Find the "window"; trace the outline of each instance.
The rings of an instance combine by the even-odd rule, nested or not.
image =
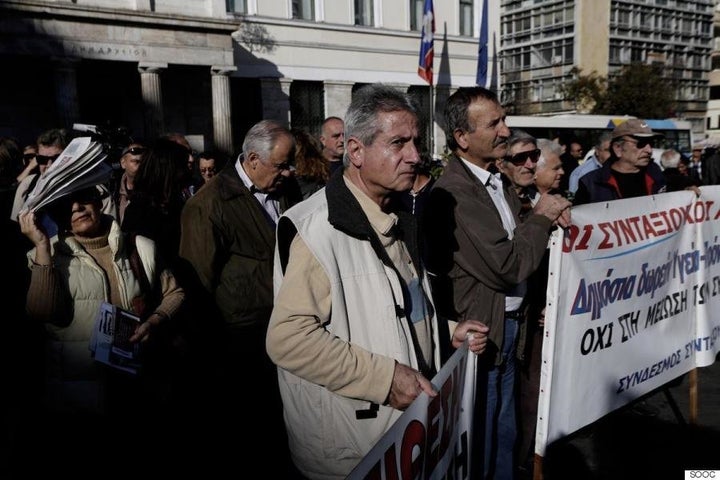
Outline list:
[[[314,0],[292,0],[292,18],[296,19],[313,20],[315,19],[314,12]]]
[[[473,19],[473,0],[459,0],[459,13],[460,35],[469,36],[473,36],[474,32],[473,31],[474,24]]]
[[[248,13],[247,6],[247,0],[226,0],[226,8],[228,12],[239,13],[245,14]]]
[[[355,12],[355,25],[372,26],[374,25],[373,0],[354,0]]]
[[[323,82],[319,81],[296,81],[291,82],[290,91],[291,123],[292,128],[304,129],[310,132],[318,132],[325,117],[324,110],[324,89]]]
[[[410,31],[422,31],[423,21],[424,0],[409,0],[410,24]]]

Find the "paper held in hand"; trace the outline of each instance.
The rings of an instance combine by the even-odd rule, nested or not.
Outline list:
[[[112,172],[112,168],[105,162],[106,156],[101,143],[93,140],[89,137],[79,137],[72,140],[59,156],[42,175],[33,189],[29,194],[21,210],[23,212],[28,210],[33,212],[61,197],[70,193],[105,182]]]
[[[130,343],[129,340],[136,328],[140,323],[140,318],[135,314],[103,301],[98,312],[90,341],[89,348],[93,359],[106,364],[114,368],[136,375],[141,366],[140,358],[140,343]]]

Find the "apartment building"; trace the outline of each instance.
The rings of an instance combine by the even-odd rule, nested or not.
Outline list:
[[[705,128],[705,135],[713,145],[720,145],[720,0],[714,0],[713,23],[713,38],[711,58],[711,70],[709,76],[709,99],[707,109]]]
[[[575,105],[560,94],[559,87],[570,78],[570,70],[576,65],[585,75],[594,71],[601,76],[611,76],[630,62],[660,63],[665,66],[667,76],[677,82],[676,116],[693,122],[693,131],[703,132],[709,92],[710,54],[712,47],[713,0],[501,0],[501,74],[504,98],[510,109],[519,114],[548,114],[574,111]]]
[[[186,134],[196,149],[217,148],[230,154],[238,153],[246,130],[259,119],[270,118],[315,132],[325,116],[343,115],[356,88],[371,82],[386,82],[408,91],[421,102],[429,125],[427,136],[435,153],[441,152],[445,142],[437,114],[453,88],[475,84],[482,0],[435,0],[435,81],[432,89],[417,73],[424,0],[5,0],[0,3],[0,59],[4,67],[0,135],[10,135],[28,143],[43,129],[77,123],[126,126],[137,136],[149,138],[163,132],[177,131]],[[499,26],[499,9],[492,10],[490,24],[495,32]],[[499,38],[491,33],[490,38],[497,50]]]

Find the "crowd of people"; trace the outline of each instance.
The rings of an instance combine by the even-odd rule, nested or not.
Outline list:
[[[481,87],[461,87],[447,99],[444,114],[449,158],[439,173],[421,144],[422,116],[409,96],[385,84],[372,84],[356,91],[344,118],[328,117],[316,135],[268,120],[259,121],[246,133],[240,154],[233,161],[214,151],[194,152],[184,135],[170,132],[157,139],[128,138],[119,155],[117,172],[105,183],[72,192],[36,212],[22,207],[38,180],[71,140],[63,128],[43,132],[34,144],[21,147],[8,137],[0,140],[0,189],[3,199],[4,259],[14,278],[4,303],[14,346],[6,350],[6,365],[27,359],[6,376],[14,394],[5,397],[5,434],[12,442],[7,461],[11,468],[29,468],[26,460],[39,454],[73,471],[106,462],[105,448],[140,450],[154,472],[177,472],[196,465],[208,472],[261,471],[270,478],[313,479],[345,478],[419,394],[438,395],[430,381],[453,351],[466,342],[480,362],[472,465],[478,479],[519,479],[532,470],[548,261],[548,241],[553,230],[571,225],[571,206],[685,189],[711,184],[720,160],[700,157],[685,165],[679,151],[663,151],[660,166],[651,158],[659,137],[643,120],[628,120],[597,138],[593,156],[580,165],[583,146],[571,139],[561,143],[509,128],[496,93]],[[93,361],[88,349],[97,314],[104,301],[141,317],[130,341],[142,346],[143,369],[135,376]]]

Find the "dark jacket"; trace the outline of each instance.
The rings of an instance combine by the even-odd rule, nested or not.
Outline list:
[[[607,160],[601,168],[588,173],[579,180],[578,188],[573,200],[573,205],[580,205],[590,203],[608,201],[624,198],[624,195],[619,190],[618,184],[612,173],[611,167],[613,162]],[[645,187],[647,196],[663,192],[666,185],[666,182],[661,169],[655,162],[651,161],[645,169]]]
[[[692,186],[699,186],[699,182],[696,181],[688,175],[681,174],[678,168],[665,168],[662,172],[666,182],[666,191],[669,192],[680,191]]]
[[[709,148],[707,154],[703,159],[702,164],[703,172],[701,185],[715,185],[720,184],[720,151],[714,148]]]
[[[452,155],[446,168],[431,190],[430,197],[425,209],[424,229],[427,245],[427,270],[436,276],[433,285],[433,293],[438,311],[443,316],[458,321],[469,319],[479,320],[490,328],[489,338],[492,344],[487,353],[491,355],[501,349],[504,336],[505,302],[506,292],[529,277],[538,268],[546,249],[552,222],[545,216],[530,213],[522,223],[519,216],[522,204],[511,185],[504,184],[505,195],[517,224],[513,238],[509,239],[499,214],[487,189],[457,156]],[[518,357],[524,349],[524,338],[522,334],[518,346]]]
[[[218,175],[186,203],[181,215],[181,227],[180,256],[192,266],[202,287],[214,301],[224,322],[229,325],[246,326],[267,325],[273,305],[273,262],[275,243],[275,227],[269,222],[261,205],[241,180],[233,163],[229,163]],[[279,195],[280,209],[284,211],[302,199],[297,185],[291,177],[285,179],[283,193]]]

